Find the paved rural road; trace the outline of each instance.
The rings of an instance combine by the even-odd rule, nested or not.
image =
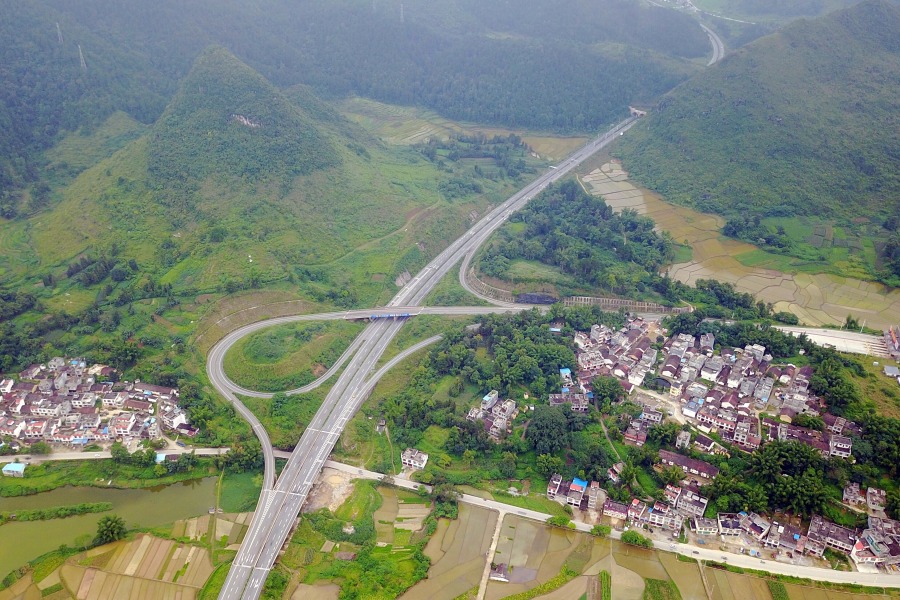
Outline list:
[[[219,597],[224,600],[244,599],[255,600],[261,593],[266,579],[322,466],[346,424],[358,410],[372,386],[369,375],[393,338],[405,322],[405,316],[394,319],[375,319],[360,335],[361,341],[301,437],[282,473],[274,485],[274,454],[267,435],[257,419],[241,404],[228,384],[222,366],[225,353],[236,340],[257,328],[278,323],[276,318],[242,328],[226,336],[214,346],[208,358],[207,372],[213,385],[234,404],[237,411],[248,420],[262,443],[266,467],[264,486],[255,516],[229,572]],[[419,305],[446,273],[469,252],[477,247],[515,211],[548,186],[565,175],[632,125],[635,118],[629,118],[585,146],[511,197],[475,224],[461,237],[452,243],[401,289],[385,309],[394,314],[415,313],[404,308]],[[453,307],[441,308],[437,314],[454,314]]]
[[[700,23],[700,27],[706,32],[709,37],[713,50],[713,54],[707,66],[711,66],[723,58],[725,53],[725,48],[723,43],[716,33],[704,24]]]

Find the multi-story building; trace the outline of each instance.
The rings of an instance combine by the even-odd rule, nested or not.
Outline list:
[[[424,469],[427,463],[429,456],[428,454],[412,448],[406,448],[401,455],[401,461],[404,467],[419,469]]]

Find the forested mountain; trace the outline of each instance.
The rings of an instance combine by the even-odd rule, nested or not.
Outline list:
[[[215,172],[255,181],[269,176],[289,183],[295,175],[307,174],[316,169],[337,164],[338,158],[334,150],[315,125],[259,74],[238,60],[225,48],[217,47],[205,51],[197,60],[175,98],[154,127],[149,148],[149,172],[160,183],[200,181]]]
[[[175,81],[158,70],[149,57],[92,31],[69,17],[37,2],[0,2],[0,109],[0,204],[11,189],[24,187],[40,178],[36,154],[52,146],[61,130],[92,130],[117,110],[125,111],[140,122],[151,123],[159,116],[175,89]],[[80,67],[79,44],[85,49],[85,70]]]
[[[635,0],[556,0],[552,3],[456,0],[440,4],[424,0],[406,0],[401,21],[400,1],[370,0],[302,0],[240,1],[38,0],[34,2],[4,2],[0,8],[0,126],[0,192],[25,188],[41,179],[39,153],[57,141],[61,132],[95,127],[118,109],[145,125],[155,122],[201,52],[210,45],[222,45],[280,89],[303,83],[328,96],[361,95],[392,103],[424,105],[452,118],[519,127],[565,131],[592,131],[622,116],[630,103],[651,101],[699,69],[687,60],[708,53],[706,37],[693,20],[668,10],[640,7]],[[45,195],[48,190],[35,188],[35,195]],[[82,69],[79,48],[86,63]]]
[[[667,94],[648,118],[630,132],[621,149],[624,165],[637,180],[674,201],[721,214],[814,215],[849,218],[878,215],[883,219],[900,211],[900,120],[896,93],[900,84],[900,8],[883,0],[871,0],[815,20],[800,20],[737,51],[718,64]]]

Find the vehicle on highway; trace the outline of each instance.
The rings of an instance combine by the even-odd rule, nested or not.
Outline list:
[[[723,556],[725,555],[721,556],[721,560],[724,561],[728,561],[727,556]]]
[[[699,554],[699,551],[695,551],[697,550],[693,551],[693,554]]]

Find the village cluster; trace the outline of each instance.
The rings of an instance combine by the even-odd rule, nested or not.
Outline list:
[[[678,433],[674,450],[659,450],[660,467],[679,467],[685,475],[679,486],[666,485],[664,500],[649,504],[635,497],[629,505],[611,500],[598,481],[565,480],[558,473],[552,476],[546,492],[547,497],[582,511],[591,511],[616,527],[656,528],[678,538],[686,527],[699,539],[719,537],[724,543],[743,542],[757,556],[764,547],[790,557],[804,555],[823,557],[826,547],[849,555],[857,565],[867,564],[894,571],[900,570],[900,524],[885,515],[885,491],[872,488],[862,491],[857,483],[849,483],[844,491],[844,504],[868,508],[868,528],[861,532],[836,525],[817,515],[812,518],[808,529],[753,513],[720,513],[714,518],[706,518],[708,499],[702,496],[700,486],[712,482],[720,471],[716,466],[678,452],[693,449],[702,454],[725,454],[729,451],[712,437],[750,454],[768,440],[796,441],[814,448],[824,457],[852,457],[852,435],[862,433],[855,423],[828,413],[825,402],[810,391],[811,367],[775,363],[762,345],[748,345],[744,348],[718,347],[712,332],[697,337],[685,334],[667,337],[657,322],[634,318],[618,331],[601,324],[575,334],[577,370],[561,369],[562,390],[549,395],[549,404],[586,414],[593,403],[592,381],[600,375],[618,378],[630,400],[643,407],[640,415],[629,422],[623,436],[627,445],[644,446],[652,426],[663,424],[667,416],[689,426]],[[501,400],[497,390],[486,394],[479,405],[470,409],[468,420],[481,420],[492,439],[499,439],[519,413],[515,400]],[[402,462],[406,468],[423,469],[429,456],[411,447],[403,453]],[[791,424],[799,413],[822,418],[826,431],[818,431]],[[619,483],[626,466],[621,462],[607,470],[609,481]]]
[[[30,366],[20,373],[17,381],[11,378],[0,381],[0,439],[15,449],[22,443],[48,442],[69,445],[75,447],[111,441],[158,440],[166,431],[173,436],[195,437],[199,431],[190,426],[187,414],[179,405],[178,389],[139,382],[112,382],[115,371],[110,367],[97,364],[88,366],[82,359],[56,357],[44,364]]]
[[[677,453],[691,447],[704,454],[726,453],[726,448],[706,435],[715,432],[722,441],[750,454],[767,440],[796,441],[816,449],[824,458],[837,457],[846,459],[852,456],[852,441],[849,435],[862,433],[855,423],[827,413],[825,402],[810,391],[811,366],[773,365],[773,358],[761,345],[748,345],[744,348],[716,347],[715,335],[707,333],[698,338],[684,333],[665,339],[659,352],[653,349],[649,333],[657,324],[635,318],[617,332],[603,325],[594,325],[589,333],[576,333],[578,372],[570,384],[581,392],[564,395],[573,410],[581,410],[592,397],[591,382],[599,375],[619,378],[630,395],[636,387],[647,384],[665,393],[695,433],[682,429],[675,442],[675,451],[659,450],[661,466],[678,467],[686,474],[681,486],[666,485],[664,501],[649,505],[635,498],[629,506],[607,499],[598,507],[601,490],[598,482],[564,481],[556,474],[547,489],[547,496],[564,499],[571,506],[597,511],[610,518],[636,525],[661,528],[678,536],[686,523],[697,536],[720,536],[724,542],[745,536],[753,543],[791,555],[795,553],[822,556],[827,547],[848,554],[858,564],[871,564],[897,571],[900,561],[900,522],[885,517],[885,492],[871,487],[863,493],[857,483],[849,483],[844,491],[844,504],[865,506],[869,509],[868,528],[860,533],[829,522],[820,516],[814,516],[807,532],[789,523],[771,522],[759,514],[718,514],[716,518],[704,518],[709,500],[700,496],[700,484],[712,482],[720,470],[712,464]],[[645,402],[641,414],[629,423],[623,439],[629,444],[642,447],[652,426],[661,424],[666,416]],[[813,430],[791,424],[798,414],[822,417],[826,431]],[[620,462],[608,470],[609,480],[617,483],[626,465]],[[762,412],[778,416],[759,418]]]

